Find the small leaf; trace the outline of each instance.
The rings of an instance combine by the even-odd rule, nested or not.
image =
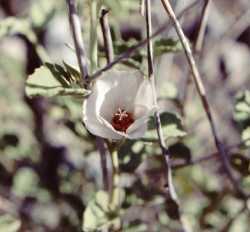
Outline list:
[[[186,163],[189,163],[190,162],[192,157],[191,156],[191,152],[190,150],[185,144],[181,143],[176,143],[174,144],[169,147],[169,151],[171,155],[171,157],[180,159],[184,159]]]
[[[176,52],[178,52],[182,50],[182,48],[181,44],[179,40],[175,40],[170,38],[166,39],[162,39],[155,41],[154,46],[154,52],[155,56],[159,56],[165,53]]]
[[[119,216],[119,209],[118,207],[111,209],[110,204],[110,199],[108,193],[104,191],[98,191],[96,194],[94,199],[90,201],[84,213],[83,218],[83,225],[82,227],[84,231],[89,232],[94,231],[98,231],[98,230],[102,231],[106,229],[111,229],[120,228],[121,222]],[[123,190],[119,189],[115,189],[114,192],[116,194],[121,194],[118,196],[121,196],[120,200],[119,205],[124,201],[125,197]]]
[[[173,199],[169,197],[166,200],[165,205],[165,209],[169,217],[174,220],[179,220],[180,218],[179,206],[177,202]]]
[[[25,91],[27,95],[31,97],[38,96],[52,97],[57,96],[65,96],[69,95],[82,96],[88,96],[90,93],[90,91],[82,88],[72,88],[70,82],[69,75],[61,66],[52,64],[46,63],[46,65],[39,67],[41,68],[36,69],[34,73],[27,78]]]
[[[232,167],[244,176],[246,176],[250,175],[250,159],[249,159],[243,155],[241,154],[232,154],[230,158],[231,163]]]
[[[1,215],[0,218],[0,231],[7,232],[15,232],[19,231],[19,230],[21,226],[21,222],[18,220],[9,215]]]
[[[79,70],[76,70],[78,69],[69,64],[64,61],[63,60],[63,65],[64,65],[68,73],[72,78],[75,82],[80,82],[81,80],[81,75]]]
[[[32,43],[36,43],[37,39],[35,34],[33,31],[29,21],[26,19],[17,18],[13,17],[9,17],[0,21],[0,38],[7,36],[19,34],[21,34],[27,37]]]
[[[33,0],[31,5],[30,16],[30,17],[33,27],[40,28],[45,27],[46,23],[47,24],[54,14],[55,10],[55,2],[53,1],[35,0]]]
[[[173,138],[182,137],[186,135],[186,133],[183,129],[181,120],[179,116],[173,113],[167,112],[163,112],[160,116],[162,124],[162,127],[165,140],[166,139]],[[146,133],[145,138],[148,139],[158,139],[157,134],[155,126],[155,122],[153,117],[152,116],[148,124],[148,130]]]
[[[242,139],[244,142],[245,146],[250,147],[250,127],[247,127],[244,131],[243,129],[242,135]]]
[[[243,127],[246,121],[250,120],[250,91],[246,91],[239,93],[236,98],[235,110],[234,111],[234,117],[237,122],[243,124]]]

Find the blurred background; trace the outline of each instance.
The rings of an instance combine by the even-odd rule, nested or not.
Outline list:
[[[39,97],[31,98],[25,95],[25,81],[45,60],[62,65],[63,61],[76,67],[77,63],[68,20],[66,1],[32,0],[0,0],[0,232],[60,232],[83,231],[87,219],[93,220],[92,231],[106,231],[148,231],[181,231],[173,207],[164,201],[165,167],[158,144],[154,140],[153,127],[147,134],[145,138],[139,141],[126,141],[119,154],[121,174],[121,186],[126,194],[122,206],[121,214],[103,219],[91,212],[87,215],[86,210],[93,201],[96,193],[102,189],[102,175],[100,158],[94,137],[88,133],[81,122],[82,112],[82,99],[67,96],[51,98]],[[173,159],[175,185],[180,199],[180,203],[185,219],[193,231],[220,232],[248,232],[250,224],[250,200],[244,200],[236,194],[225,173],[218,158],[208,122],[193,83],[189,81],[190,74],[186,59],[174,30],[171,29],[160,34],[155,40],[155,65],[159,103],[162,110],[164,131]],[[250,195],[250,54],[250,0],[217,0],[211,2],[202,50],[196,54],[197,61],[207,92],[208,99],[212,107],[220,137],[228,150],[232,172],[239,180],[239,186]],[[145,38],[145,19],[140,13],[140,0],[103,0],[103,6],[110,10],[109,18],[114,45],[115,55],[119,55],[128,48]],[[83,37],[89,56],[89,63],[92,72],[105,65],[102,33],[99,24],[98,0],[79,0],[78,10],[83,24]],[[180,20],[193,48],[197,38],[202,11],[205,1],[200,0]],[[117,66],[123,68],[139,67],[146,74],[146,51],[143,46],[128,60]],[[168,19],[160,1],[152,1],[153,32],[157,30]],[[184,9],[193,1],[187,0],[180,0],[172,2],[176,13]],[[98,51],[93,52],[93,38],[96,38]],[[115,222],[121,225],[116,230]]]

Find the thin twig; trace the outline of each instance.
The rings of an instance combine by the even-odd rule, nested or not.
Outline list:
[[[102,9],[101,12],[100,22],[103,35],[104,43],[104,47],[107,60],[107,64],[109,64],[114,58],[114,54],[112,40],[111,33],[108,20],[108,12],[110,12],[106,9]]]
[[[83,80],[83,83],[86,83],[86,78],[87,80],[88,74],[87,59],[83,41],[81,30],[81,26],[79,17],[77,13],[76,3],[75,0],[66,0],[67,6],[68,4],[69,18],[70,24],[74,41],[75,48],[78,62],[80,70],[81,75]]]
[[[88,74],[87,59],[83,41],[82,37],[80,20],[76,10],[76,4],[75,0],[66,0],[68,6],[69,12],[69,19],[73,37],[74,39],[74,43],[79,65],[81,75],[83,79],[83,83],[86,83],[86,81],[89,75]],[[102,168],[104,189],[106,190],[108,189],[108,185],[107,180],[108,182],[108,176],[106,163],[104,160],[106,156],[106,151],[104,141],[102,138],[96,137],[96,144],[100,154]]]
[[[208,20],[210,6],[211,0],[205,0],[204,5],[202,9],[201,17],[199,23],[198,35],[197,36],[194,48],[194,53],[197,54],[201,52],[203,46],[205,34],[205,32]]]
[[[228,28],[220,38],[221,39],[228,37],[232,39],[233,40],[235,39],[249,26],[250,22],[250,8],[247,9],[243,11],[245,12],[241,12],[239,17],[237,17],[237,18],[233,24],[228,27]]]
[[[90,81],[94,80],[99,77],[102,73],[110,69],[115,65],[119,63],[125,59],[127,59],[135,52],[140,48],[146,45],[148,41],[148,39],[146,38],[134,46],[128,49],[123,53],[118,56],[111,62],[104,67],[99,70],[92,75],[91,75],[89,79]],[[160,27],[151,35],[149,39],[153,39],[164,31],[168,31],[170,28],[171,24],[172,23],[168,21],[165,23]],[[201,1],[197,0],[196,0],[179,13],[180,14],[176,17],[179,18],[183,17],[182,16],[194,7]]]
[[[204,0],[204,4],[202,9],[201,16],[199,22],[198,33],[195,41],[194,48],[194,54],[196,59],[198,59],[198,57],[200,54],[203,47],[204,42],[205,32],[207,24],[208,19],[211,0]],[[188,92],[191,81],[191,78],[189,78],[190,74],[190,72],[185,70],[185,71],[187,74],[186,76],[185,74],[186,79],[184,82],[182,98],[182,108],[183,106],[182,112],[182,116],[185,116],[185,111],[184,107],[188,97]]]
[[[187,60],[191,69],[193,80],[195,84],[197,90],[200,97],[210,125],[214,140],[216,146],[225,171],[228,177],[232,184],[235,188],[238,194],[239,194],[243,197],[247,196],[246,195],[240,187],[237,180],[234,176],[231,170],[230,164],[228,160],[227,153],[225,150],[223,145],[219,139],[211,111],[210,106],[207,99],[205,89],[203,83],[201,79],[200,74],[196,65],[194,57],[188,41],[185,35],[184,34],[180,24],[168,0],[161,0],[164,7],[168,15],[173,23],[181,42],[184,49]]]
[[[96,145],[98,149],[100,154],[101,164],[102,171],[103,187],[104,190],[107,191],[109,190],[109,180],[107,164],[107,148],[106,150],[104,139],[100,137],[96,136]]]
[[[140,13],[143,17],[145,14],[145,0],[140,0]]]
[[[102,9],[101,12],[100,22],[102,30],[103,35],[105,52],[107,61],[107,64],[113,60],[114,54],[113,50],[113,46],[110,29],[108,19],[108,12],[106,9]],[[107,155],[106,151],[103,151],[102,159],[103,175],[103,179],[105,190],[109,191],[111,187],[111,186],[109,183],[109,178],[107,168]],[[104,144],[104,141],[101,142]]]
[[[162,155],[164,156],[167,169],[167,185],[168,187],[167,198],[170,199],[175,202],[178,209],[180,208],[178,199],[175,188],[173,182],[173,180],[171,162],[169,150],[165,141],[163,133],[159,111],[157,109],[154,116],[155,116],[156,128],[158,137],[158,141],[162,151]],[[157,105],[157,97],[155,85],[155,79],[153,61],[153,46],[152,41],[150,37],[152,33],[151,7],[151,0],[145,0],[145,5],[146,23],[147,41],[148,39],[147,47],[148,69],[148,76],[150,80],[151,80],[154,98],[154,104]],[[188,231],[187,227],[182,220],[182,218],[180,215],[180,222],[182,226],[183,231]]]

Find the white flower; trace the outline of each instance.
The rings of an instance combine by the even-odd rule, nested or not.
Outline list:
[[[87,129],[93,134],[105,138],[115,140],[119,140],[125,137],[126,138],[135,139],[143,136],[147,129],[147,121],[156,108],[153,103],[153,95],[152,86],[149,80],[143,78],[142,74],[138,71],[116,71],[112,70],[104,73],[96,81],[92,89],[91,95],[84,101],[83,108],[83,120]]]

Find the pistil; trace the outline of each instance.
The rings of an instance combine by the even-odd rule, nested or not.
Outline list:
[[[114,114],[112,118],[112,125],[114,128],[115,129],[122,132],[126,132],[128,128],[134,121],[132,113],[126,111],[126,110],[119,108],[118,109]]]

